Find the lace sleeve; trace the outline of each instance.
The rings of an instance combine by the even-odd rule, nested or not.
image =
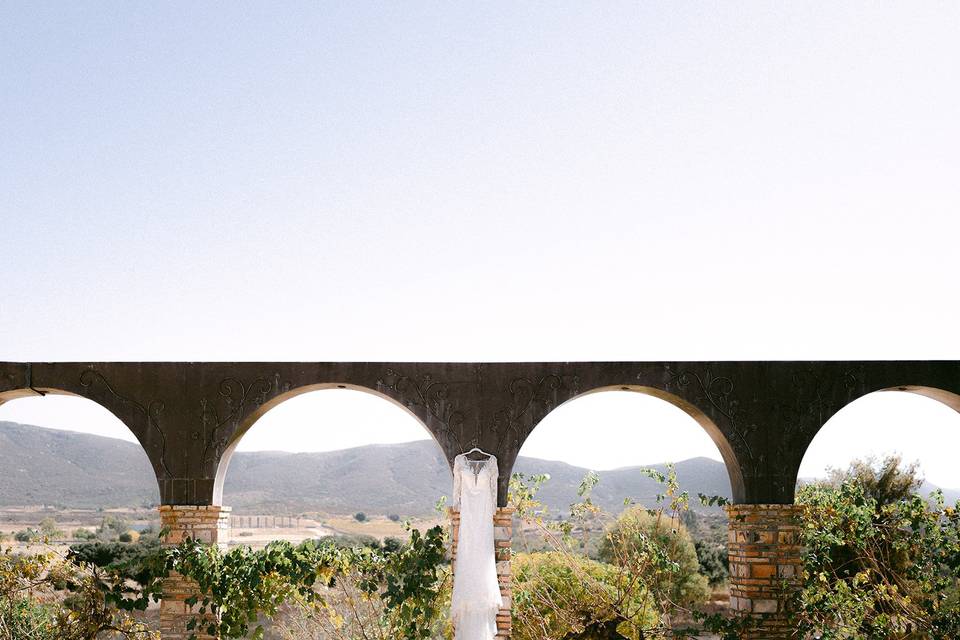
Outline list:
[[[461,476],[462,456],[458,455],[454,460],[453,477],[453,489],[450,506],[452,508],[458,509],[460,502],[461,480]]]
[[[492,465],[490,476],[490,488],[493,498],[494,509],[496,509],[498,505],[497,500],[499,475],[499,471],[497,459],[495,456],[491,456],[490,461],[491,467]]]

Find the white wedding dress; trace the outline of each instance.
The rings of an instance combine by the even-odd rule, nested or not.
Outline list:
[[[492,640],[497,634],[496,615],[502,604],[496,569],[493,520],[497,497],[498,469],[496,457],[492,456],[485,460],[471,460],[463,453],[454,459],[454,477],[453,506],[459,506],[460,514],[459,536],[455,562],[451,614],[455,629],[455,640]]]

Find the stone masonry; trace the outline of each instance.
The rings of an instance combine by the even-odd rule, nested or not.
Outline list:
[[[229,536],[230,508],[217,506],[174,505],[161,505],[160,512],[162,527],[165,533],[163,543],[167,546],[175,546],[189,538],[210,544],[217,544],[224,548]],[[197,591],[193,581],[173,571],[163,584],[163,597],[160,610],[160,631],[164,640],[184,640],[195,632],[187,629],[187,623],[195,616],[195,610],[187,605],[185,601]],[[201,640],[212,637],[202,633],[197,629],[197,638]]]
[[[510,565],[512,546],[513,514],[515,510],[511,507],[503,507],[496,511],[493,518],[494,530],[494,540],[497,572],[503,604],[503,608],[497,614],[497,639],[506,639],[512,637],[512,577]],[[455,562],[459,534],[460,514],[458,510],[451,507],[448,511],[451,521],[451,563]]]
[[[730,568],[730,608],[754,621],[755,625],[746,633],[745,638],[760,640],[775,640],[792,637],[792,629],[789,620],[789,598],[797,589],[801,567],[798,518],[800,506],[780,504],[735,504],[727,507],[729,522],[728,544]]]

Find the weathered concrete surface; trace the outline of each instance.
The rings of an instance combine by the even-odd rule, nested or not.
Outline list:
[[[289,397],[316,389],[342,387],[367,391],[389,399],[416,416],[434,436],[451,462],[457,454],[476,445],[497,456],[500,462],[500,504],[505,504],[507,482],[519,449],[532,430],[552,409],[581,394],[608,389],[624,389],[650,394],[671,401],[695,418],[716,442],[729,470],[735,503],[791,504],[800,460],[818,430],[836,411],[862,395],[884,389],[905,390],[931,396],[960,410],[960,361],[722,362],[380,363],[347,362],[151,363],[0,363],[0,401],[37,393],[66,393],[90,398],[116,414],[138,438],[154,466],[164,504],[189,505],[218,504],[222,480],[235,444],[262,414]]]

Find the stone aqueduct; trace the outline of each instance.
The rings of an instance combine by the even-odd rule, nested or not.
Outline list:
[[[929,396],[960,411],[960,361],[720,361],[716,362],[539,362],[535,363],[205,362],[0,363],[0,403],[22,396],[55,393],[83,396],[107,408],[133,432],[151,461],[160,488],[161,514],[173,543],[187,534],[214,544],[223,540],[229,509],[221,504],[223,479],[233,451],[243,434],[269,409],[294,395],[325,388],[347,388],[370,392],[394,402],[418,418],[442,448],[451,464],[457,454],[476,446],[498,456],[500,470],[497,554],[502,587],[509,603],[510,511],[505,502],[508,480],[523,441],[550,411],[581,394],[615,389],[645,393],[673,403],[694,418],[714,440],[728,469],[733,495],[730,541],[732,608],[761,621],[756,638],[784,637],[783,590],[795,576],[800,550],[796,543],[793,500],[798,470],[807,447],[827,420],[845,405],[866,394],[882,390],[904,391]],[[167,638],[183,637],[190,585],[171,577],[161,611],[161,628]],[[501,636],[510,637],[509,609],[500,616]]]

